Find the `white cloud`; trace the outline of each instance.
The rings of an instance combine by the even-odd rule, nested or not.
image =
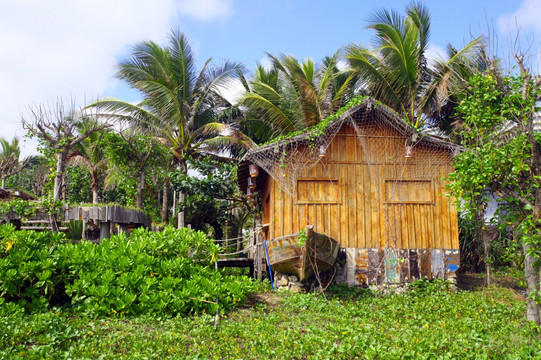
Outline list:
[[[502,49],[504,53],[509,53],[524,52],[527,57],[525,62],[527,67],[538,73],[541,71],[541,54],[540,50],[541,32],[541,7],[538,0],[524,0],[515,12],[508,14],[499,17],[497,22],[500,33],[504,36],[503,45]],[[504,54],[503,58],[508,58]],[[508,64],[509,67],[514,64]]]
[[[197,19],[205,21],[217,19],[216,20],[224,19],[230,16],[233,11],[233,5],[232,0],[181,0],[178,4],[178,10],[180,14],[191,16]]]
[[[133,44],[148,39],[164,44],[176,12],[202,20],[228,16],[232,10],[232,1],[190,0],[76,0],[18,0],[14,1],[0,1],[0,34],[2,38],[0,49],[0,136],[10,139],[14,136],[23,137],[25,133],[20,124],[20,116],[30,105],[56,101],[57,97],[68,98],[73,97],[83,105],[83,100],[90,101],[99,96],[110,95],[122,90],[118,81],[113,80],[118,59],[125,57]],[[36,141],[30,141],[23,145],[23,155],[35,153]]]
[[[539,20],[541,17],[541,7],[538,0],[524,0],[518,9],[514,13],[501,16],[498,20],[499,31],[504,34],[515,33],[517,26],[523,30],[532,31],[538,35],[541,34],[541,23]]]
[[[149,39],[160,41],[164,39],[170,27],[169,18],[174,6],[173,0],[155,0],[151,2],[144,0],[95,0],[83,1],[61,0],[20,0],[1,2],[0,7],[0,33],[3,39],[0,48],[0,121],[2,128],[1,136],[8,138],[15,136],[21,137],[25,134],[20,125],[20,115],[30,104],[54,101],[58,97],[69,98],[73,96],[80,101],[94,97],[110,89],[118,58],[125,55],[126,50],[134,43]],[[35,141],[22,151],[26,154],[34,152]]]
[[[429,46],[425,54],[426,59],[429,66],[435,66],[438,60],[439,61],[446,61],[447,59],[446,55],[446,51],[440,46],[433,44],[429,44]]]

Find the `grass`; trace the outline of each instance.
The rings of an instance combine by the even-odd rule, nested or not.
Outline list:
[[[12,359],[213,359],[394,359],[436,359],[541,358],[541,342],[532,325],[524,320],[525,308],[524,296],[515,289],[498,285],[487,288],[480,286],[471,286],[469,290],[451,291],[440,288],[438,284],[423,284],[415,290],[404,295],[379,296],[367,290],[336,287],[326,296],[310,294],[279,294],[271,292],[256,294],[246,306],[222,317],[215,331],[213,315],[203,315],[180,318],[139,317],[125,318],[87,318],[64,311],[54,311],[29,315],[10,309],[14,306],[3,305],[0,320],[0,357]]]

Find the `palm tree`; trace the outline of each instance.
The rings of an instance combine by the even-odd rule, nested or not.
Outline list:
[[[427,115],[433,114],[435,109],[440,109],[449,97],[450,92],[456,84],[464,81],[459,70],[465,66],[475,64],[482,45],[482,37],[474,39],[461,50],[448,51],[450,56],[446,61],[439,61],[436,67],[432,68],[428,65],[426,55],[429,44],[431,19],[427,8],[418,3],[411,3],[406,9],[407,16],[402,16],[397,12],[384,9],[374,12],[367,27],[376,31],[374,42],[375,49],[353,44],[348,47],[346,57],[352,69],[357,72],[360,80],[358,86],[367,90],[370,95],[388,106],[403,116],[408,123],[418,128],[423,127]]]
[[[1,149],[0,154],[0,168],[1,188],[4,189],[5,187],[5,182],[7,178],[18,173],[23,170],[24,166],[28,162],[28,158],[27,158],[21,162],[20,159],[20,151],[19,142],[18,138],[13,138],[11,143],[4,138],[0,137],[0,145]]]
[[[191,47],[183,34],[173,30],[169,37],[169,46],[162,47],[151,41],[142,42],[134,47],[132,56],[122,61],[119,65],[117,76],[142,94],[144,100],[136,105],[116,99],[99,101],[91,106],[96,106],[103,110],[103,115],[135,123],[140,127],[150,129],[167,144],[176,163],[183,173],[187,172],[187,159],[205,153],[220,151],[230,147],[251,147],[251,141],[229,124],[216,121],[217,115],[231,105],[220,93],[221,89],[228,87],[243,69],[240,63],[226,61],[222,66],[216,67],[210,65],[211,59],[206,60],[201,70],[197,71],[195,58]],[[178,224],[184,223],[180,215]],[[163,195],[164,202],[169,198]]]
[[[107,159],[104,154],[101,141],[105,133],[104,131],[99,131],[93,133],[81,142],[73,149],[71,154],[67,157],[68,163],[86,167],[88,169],[91,179],[90,186],[92,193],[92,204],[98,204],[99,200],[99,182],[100,178],[103,178],[107,168]],[[84,123],[82,123],[80,132],[84,132]]]
[[[244,81],[245,93],[239,101],[240,105],[248,110],[246,122],[249,126],[248,133],[260,142],[267,141],[278,135],[311,127],[335,112],[347,102],[353,95],[353,85],[356,79],[356,74],[349,72],[339,72],[338,65],[340,50],[331,57],[326,57],[320,65],[315,64],[311,59],[307,59],[300,63],[294,56],[282,54],[278,57],[267,53],[273,67],[267,70],[261,64],[256,67],[253,80],[249,82]]]

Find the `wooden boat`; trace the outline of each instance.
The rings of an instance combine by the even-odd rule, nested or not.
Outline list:
[[[302,283],[314,275],[316,268],[319,273],[329,270],[334,265],[339,249],[339,245],[337,241],[325,235],[317,233],[313,231],[313,226],[308,225],[305,230],[306,240],[305,245],[299,246],[299,233],[289,235],[266,241],[269,263],[273,271],[286,274],[292,274],[297,276]]]

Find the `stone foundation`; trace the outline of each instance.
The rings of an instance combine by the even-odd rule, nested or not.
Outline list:
[[[274,289],[281,291],[289,291],[295,293],[318,292],[322,292],[329,283],[333,279],[332,272],[327,272],[320,275],[320,279],[322,282],[323,288],[319,283],[314,277],[311,278],[304,283],[300,282],[297,276],[288,274],[284,274],[275,272],[274,277]]]
[[[305,284],[300,282],[297,276],[293,275],[284,274],[278,273],[274,273],[274,289],[282,291],[288,291],[296,293],[302,293],[306,292]]]

